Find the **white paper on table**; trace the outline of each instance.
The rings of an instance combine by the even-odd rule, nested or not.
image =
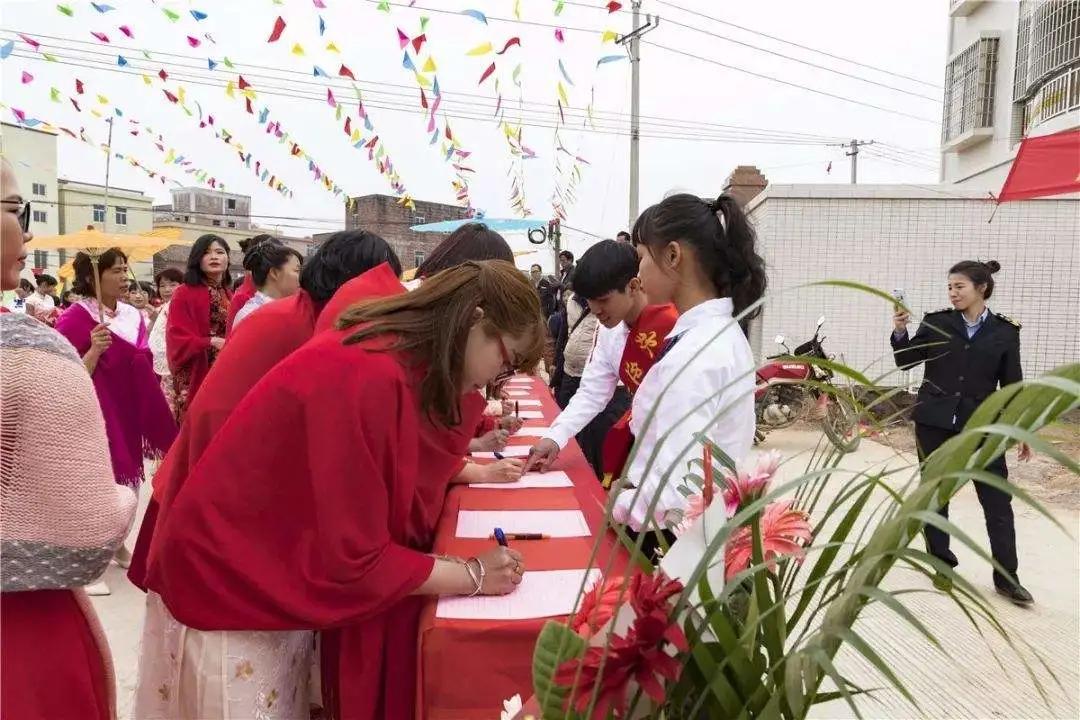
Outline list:
[[[509,446],[505,448],[499,453],[505,458],[522,458],[528,456],[531,446],[521,445],[516,446]],[[493,452],[481,451],[471,453],[471,457],[483,459],[495,459],[495,455]]]
[[[505,391],[507,395],[512,398],[515,397],[527,397],[531,394],[529,391],[522,389],[509,389]]]
[[[498,596],[452,597],[439,598],[436,615],[440,618],[462,619],[518,620],[566,615],[573,611],[584,578],[586,591],[601,578],[601,571],[595,568],[590,570],[580,569],[570,570],[526,571],[521,582],[511,594]]]
[[[538,399],[526,399],[524,400],[515,400],[514,402],[521,407],[542,407],[542,402]]]
[[[580,510],[461,510],[458,514],[456,536],[466,538],[489,538],[493,532],[494,528],[499,527],[507,533],[539,533],[554,537],[590,537],[591,533],[584,517]]]
[[[549,433],[551,429],[550,426],[534,426],[524,425],[518,432],[513,435],[515,436],[520,435],[534,437],[542,437]]]
[[[550,471],[546,472],[525,473],[518,481],[506,483],[478,483],[470,484],[469,488],[504,489],[551,488],[572,487],[573,483],[567,474],[561,471]]]
[[[518,418],[525,419],[543,419],[543,413],[538,410],[522,410],[516,414]]]

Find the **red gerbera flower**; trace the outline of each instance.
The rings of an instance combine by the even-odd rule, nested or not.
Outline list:
[[[810,543],[812,532],[806,512],[792,509],[789,502],[776,502],[767,507],[761,517],[761,529],[764,558],[770,570],[775,571],[776,559],[781,556],[789,555],[802,558],[803,546],[799,542]],[[729,580],[737,574],[749,567],[752,554],[752,534],[750,526],[746,525],[737,529],[726,543],[725,554],[725,580]]]
[[[664,697],[663,679],[676,682],[682,669],[678,660],[665,652],[663,641],[667,627],[667,622],[652,615],[638,616],[626,637],[613,636],[601,671],[600,665],[604,655],[604,647],[588,648],[583,658],[569,661],[560,666],[553,680],[559,685],[570,686],[578,679],[567,701],[578,711],[583,713],[588,707],[595,689],[598,698],[589,718],[605,718],[609,710],[613,710],[616,717],[622,717],[626,710],[627,692],[630,681],[635,681],[650,697],[660,703]]]
[[[587,640],[609,622],[615,613],[617,601],[624,585],[624,578],[619,577],[597,583],[583,596],[581,606],[569,623],[570,628],[579,635]]]
[[[638,618],[652,617],[663,623],[665,638],[681,650],[685,650],[687,646],[685,635],[677,623],[671,622],[671,598],[681,592],[684,586],[680,581],[667,578],[660,570],[652,575],[637,574],[633,579],[630,588],[630,604]]]

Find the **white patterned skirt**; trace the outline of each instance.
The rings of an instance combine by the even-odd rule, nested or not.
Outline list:
[[[309,688],[314,652],[314,633],[310,631],[200,631],[186,627],[174,618],[156,593],[150,592],[147,597],[147,611],[143,632],[133,716],[136,720],[306,720],[310,717]]]

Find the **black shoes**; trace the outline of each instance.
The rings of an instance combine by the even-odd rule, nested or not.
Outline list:
[[[1017,583],[1006,587],[996,585],[995,588],[998,593],[1004,596],[1017,605],[1024,606],[1032,604],[1034,601],[1033,596],[1023,587]]]

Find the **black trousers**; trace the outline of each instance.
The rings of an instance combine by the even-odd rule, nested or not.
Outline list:
[[[1012,577],[1006,578],[995,569],[993,576],[995,586],[1007,588],[1014,582],[1019,582],[1017,575],[1018,564],[1013,510],[1011,506],[1011,495],[999,489],[978,481],[974,481],[976,493],[983,510],[992,556]],[[958,432],[915,423],[915,432],[920,462]],[[958,566],[958,560],[950,548],[950,536],[937,528],[926,525],[924,531],[928,552],[953,567]],[[1007,479],[1009,475],[1003,454],[987,467],[988,471]],[[948,518],[948,503],[938,511]]]
[[[655,567],[659,565],[662,558],[660,541],[655,530],[651,529],[646,533],[642,543],[641,551],[645,557],[649,559]],[[674,532],[667,530],[661,530],[660,532],[669,548],[677,539]],[[632,541],[636,542],[640,533],[635,531],[631,530],[629,526],[623,526],[623,530]]]
[[[602,451],[604,440],[609,430],[630,407],[632,402],[632,396],[625,387],[618,387],[605,408],[577,434],[576,438],[586,459],[599,479],[603,479]],[[564,409],[577,390],[580,383],[581,378],[564,375],[555,400]]]

